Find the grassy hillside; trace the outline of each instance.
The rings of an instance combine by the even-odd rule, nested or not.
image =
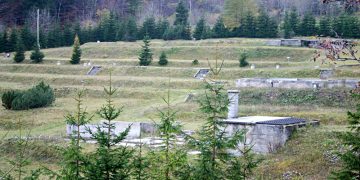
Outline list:
[[[148,67],[139,67],[137,57],[141,47],[141,42],[90,43],[82,45],[83,54],[81,63],[90,62],[94,65],[99,65],[104,68],[95,76],[87,76],[90,66],[78,65],[70,65],[69,61],[72,51],[71,47],[49,49],[43,50],[46,57],[42,64],[33,64],[27,59],[23,64],[16,64],[10,59],[0,57],[0,94],[9,89],[26,89],[43,80],[55,89],[57,99],[51,107],[22,111],[8,111],[0,107],[0,135],[10,130],[10,136],[16,134],[18,129],[17,123],[20,119],[34,136],[43,135],[57,137],[64,136],[65,130],[64,115],[68,112],[73,111],[75,106],[74,96],[77,90],[85,89],[87,93],[84,103],[90,113],[94,113],[105,101],[102,87],[108,85],[109,71],[113,72],[113,85],[119,89],[115,97],[115,105],[124,106],[124,111],[117,120],[124,121],[150,121],[158,119],[156,109],[166,106],[161,99],[170,88],[172,104],[178,112],[178,120],[182,122],[185,129],[197,129],[203,122],[196,102],[184,102],[186,96],[190,93],[198,94],[202,92],[202,81],[192,78],[198,69],[208,66],[208,61],[213,64],[216,58],[224,59],[224,66],[220,78],[226,82],[226,89],[233,89],[237,78],[255,77],[319,78],[319,68],[336,67],[336,74],[334,78],[360,78],[360,69],[356,66],[349,66],[357,62],[343,62],[336,64],[323,64],[311,61],[314,49],[306,48],[278,47],[265,46],[267,39],[216,39],[200,41],[167,41],[155,40],[151,42],[151,48],[154,53],[154,59],[152,65]],[[290,160],[289,149],[299,148],[296,154],[290,154],[300,161],[304,161],[304,157],[309,155],[304,147],[309,147],[320,141],[311,141],[306,138],[325,137],[335,129],[342,129],[346,119],[346,111],[352,107],[351,102],[340,106],[348,90],[337,90],[326,92],[322,92],[320,98],[299,103],[298,98],[291,101],[283,101],[287,96],[273,100],[266,95],[272,93],[279,97],[283,94],[290,96],[300,96],[310,94],[312,90],[306,91],[297,91],[285,90],[279,91],[263,89],[241,89],[240,110],[241,116],[256,115],[291,116],[320,120],[324,127],[306,132],[309,136],[296,136],[285,148],[275,155],[269,156],[259,169],[265,174],[272,170],[274,177],[278,177],[285,171],[289,169],[297,169],[297,163]],[[312,168],[316,169],[308,173],[302,173],[306,177],[316,177],[321,179],[325,176],[314,176],[318,171],[326,174],[333,165],[325,163],[317,163],[298,170],[302,172]],[[248,53],[248,62],[255,65],[257,69],[239,68],[238,56],[244,52]],[[163,50],[168,54],[169,65],[165,67],[157,66],[158,57]],[[320,152],[314,155],[315,160],[324,160]],[[199,59],[200,65],[191,65],[194,59]],[[318,152],[324,151],[324,147],[319,145]],[[333,99],[322,99],[332,94]],[[92,121],[96,122],[101,119],[96,116]],[[280,65],[281,69],[276,69],[275,65]],[[322,166],[326,166],[327,170],[322,170]]]

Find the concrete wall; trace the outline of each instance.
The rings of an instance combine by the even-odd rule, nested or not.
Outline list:
[[[275,152],[279,148],[285,145],[286,142],[291,135],[295,129],[299,127],[299,125],[289,125],[285,126],[281,125],[277,125],[255,124],[231,124],[231,123],[226,126],[225,130],[227,135],[231,136],[237,131],[246,129],[247,133],[246,134],[246,144],[254,146],[252,150],[256,153],[268,153]],[[244,144],[240,143],[238,147],[243,148]]]
[[[293,88],[297,89],[316,88],[330,88],[328,89],[335,88],[356,88],[360,80],[358,79],[352,79],[332,80],[310,79],[285,78],[241,78],[243,79],[238,79],[236,82],[236,87],[240,88],[245,87],[269,88],[273,87],[276,88]]]
[[[148,133],[152,133],[156,131],[156,129],[155,125],[151,123],[131,122],[114,121],[113,123],[115,127],[115,128],[112,133],[113,135],[117,135],[121,133],[126,130],[126,128],[130,126],[131,124],[131,127],[126,139],[130,139],[139,138],[141,132]],[[106,126],[102,123],[105,121],[102,121],[98,124],[88,124],[81,126],[80,127],[80,132],[82,137],[86,139],[88,139],[92,138],[91,133],[90,135],[89,130],[94,133],[95,132],[97,132],[99,126],[102,131],[108,131],[103,127]],[[73,134],[77,132],[77,130],[76,126],[68,125],[66,125],[66,132],[67,136],[71,136]]]

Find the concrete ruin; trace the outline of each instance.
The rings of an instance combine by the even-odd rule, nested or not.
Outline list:
[[[127,139],[131,139],[140,138],[141,133],[149,134],[153,134],[156,132],[156,128],[154,124],[153,123],[135,122],[131,122],[113,121],[113,125],[115,126],[114,130],[112,132],[113,135],[117,134],[117,135],[121,133],[126,130],[127,127],[131,126],[130,130],[126,138]],[[98,124],[88,124],[81,126],[80,127],[80,131],[79,129],[82,138],[87,139],[91,139],[92,137],[91,133],[90,132],[94,133],[98,131],[98,126],[101,130],[105,130],[104,126],[104,122],[106,121],[102,121]],[[68,125],[67,123],[66,128],[66,133],[69,137],[77,133],[77,127],[73,125]]]
[[[283,46],[300,47],[305,47],[316,48],[320,45],[320,41],[319,40],[303,39],[279,39],[277,40],[270,40],[266,42],[267,45],[272,46]]]
[[[87,75],[95,75],[100,71],[102,67],[100,66],[92,66],[91,68],[87,73]]]
[[[207,76],[210,71],[209,69],[199,69],[195,75],[194,74],[194,78],[199,79],[203,79]]]
[[[305,126],[309,124],[315,126],[320,123],[317,121],[305,121],[307,120],[291,117],[281,117],[259,116],[237,117],[238,107],[239,91],[228,91],[229,101],[230,101],[228,115],[228,119],[222,120],[225,125],[225,131],[229,137],[234,134],[238,131],[245,130],[246,142],[239,144],[239,148],[242,148],[245,144],[253,146],[252,150],[256,153],[270,153],[275,151],[279,148],[285,145],[286,142],[294,131],[299,128]],[[236,154],[237,152],[233,152]]]
[[[330,89],[335,88],[357,88],[358,86],[358,82],[360,82],[360,79],[335,79],[331,80],[319,79],[309,79],[287,78],[241,78],[243,79],[238,79],[236,82],[236,87],[239,88],[249,87],[260,88],[277,88],[300,89],[311,89],[309,88],[315,89],[313,88],[319,89],[326,88]]]

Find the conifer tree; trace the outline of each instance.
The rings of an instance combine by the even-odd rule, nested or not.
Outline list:
[[[348,126],[349,131],[341,134],[340,137],[344,146],[345,151],[339,154],[340,158],[343,162],[343,166],[341,170],[332,173],[332,179],[359,179],[360,177],[360,143],[359,145],[360,139],[360,104],[359,102],[360,98],[360,94],[353,94],[353,96],[358,102],[356,106],[356,112],[347,112],[348,117],[349,127]]]
[[[329,17],[323,17],[320,19],[319,26],[319,30],[318,34],[321,36],[331,36],[332,34],[332,30],[331,21]]]
[[[181,25],[186,26],[188,23],[188,16],[189,18],[188,10],[185,6],[185,4],[183,0],[181,0],[178,4],[176,8],[176,15],[174,23],[174,25]]]
[[[228,32],[229,33],[227,28],[226,28],[222,17],[219,17],[216,22],[216,23],[213,28],[212,31],[213,37],[216,38],[224,38],[228,36]]]
[[[69,24],[68,24],[64,26],[64,31],[63,35],[64,43],[65,46],[71,46],[73,42],[73,37],[74,37]]]
[[[16,46],[16,50],[14,58],[14,60],[16,63],[20,63],[20,62],[24,61],[25,57],[25,48],[21,37],[18,37],[17,40]]]
[[[294,34],[292,30],[290,19],[290,17],[288,13],[289,12],[285,12],[285,16],[282,28],[283,28],[284,34],[284,38],[289,39],[287,38],[291,38]]]
[[[224,86],[219,83],[211,83],[217,81],[217,78],[222,68],[223,62],[220,65],[216,59],[215,67],[211,66],[209,63],[212,76],[204,81],[205,83],[205,93],[199,100],[200,109],[204,114],[206,121],[198,133],[198,138],[194,139],[190,138],[189,143],[201,152],[198,159],[196,160],[194,176],[194,179],[209,179],[207,180],[225,179],[226,175],[224,167],[226,167],[226,161],[231,157],[227,149],[234,149],[237,147],[237,143],[243,138],[243,132],[238,131],[231,137],[226,136],[224,125],[221,121],[225,118],[228,110],[229,100],[226,93],[224,91]]]
[[[288,19],[289,17],[289,23],[291,27],[292,33],[293,31],[293,35],[297,35],[299,32],[299,24],[300,22],[297,10],[295,9],[297,8],[292,8],[292,9],[290,13]]]
[[[125,41],[129,41],[130,42],[135,41],[137,40],[137,36],[138,32],[137,26],[134,18],[129,18],[126,25],[126,32],[124,38]]]
[[[21,35],[17,33],[16,29],[12,29],[11,31],[10,38],[8,42],[8,45],[5,47],[8,47],[8,51],[6,52],[14,52],[16,50],[16,46],[18,39],[18,37]]]
[[[31,50],[36,41],[36,39],[32,33],[31,33],[28,25],[26,24],[21,30],[20,35],[22,38],[22,40],[24,44],[25,50]]]
[[[104,39],[105,41],[114,42],[116,39],[116,27],[115,14],[112,12],[111,11],[109,18],[105,19],[104,26]]]
[[[167,56],[166,56],[165,52],[162,52],[159,58],[159,60],[158,64],[162,66],[164,66],[168,64]]]
[[[160,122],[156,125],[160,135],[164,142],[164,146],[157,151],[151,151],[150,156],[151,164],[150,162],[151,167],[150,171],[152,175],[153,179],[162,179],[166,180],[175,179],[189,179],[190,174],[186,150],[181,148],[176,145],[177,134],[181,133],[181,125],[176,122],[176,111],[173,110],[170,103],[170,92],[168,89],[167,97],[163,99],[167,107],[163,110],[158,110],[160,119]]]
[[[82,152],[82,148],[80,144],[80,140],[82,139],[80,130],[80,126],[87,124],[91,119],[93,117],[89,115],[83,107],[83,103],[84,91],[79,91],[76,96],[75,101],[77,102],[76,111],[74,114],[70,114],[70,113],[65,116],[65,120],[68,125],[75,127],[76,131],[72,132],[70,145],[64,150],[63,155],[61,174],[61,179],[72,179],[76,180],[83,179],[83,174],[85,171],[86,157]]]
[[[144,45],[142,46],[142,50],[139,57],[139,62],[140,60],[139,65],[142,66],[147,66],[151,64],[152,58],[152,53],[149,47],[150,47],[150,38],[147,36],[145,36],[143,40]]]
[[[113,97],[117,91],[117,89],[114,89],[112,85],[111,74],[110,72],[110,80],[109,87],[104,89],[106,96],[106,103],[99,109],[97,113],[101,118],[106,121],[99,125],[96,132],[90,132],[97,143],[97,147],[94,153],[90,153],[86,166],[85,179],[103,179],[110,180],[125,179],[129,179],[132,171],[131,166],[131,160],[133,157],[133,151],[127,147],[121,146],[115,146],[119,143],[125,139],[128,134],[130,130],[131,126],[130,126],[124,131],[119,134],[114,133],[115,128],[114,121],[122,112],[122,108],[118,108],[114,106]]]
[[[73,52],[70,62],[72,64],[79,64],[81,59],[81,52],[82,54],[80,47],[80,41],[77,34],[76,36],[75,34],[75,37],[73,47]]]
[[[2,32],[0,35],[0,45],[1,43],[0,49],[0,53],[7,51],[6,50],[7,38],[7,34],[5,30],[3,34]]]
[[[39,47],[37,45],[34,50],[31,54],[30,58],[33,62],[38,63],[42,62],[44,57],[44,54],[41,52]]]
[[[149,17],[148,19],[147,17],[143,23],[141,30],[139,32],[139,38],[143,38],[146,34],[147,35],[152,39],[156,38],[157,34],[156,36],[156,25],[155,18],[153,17]]]
[[[244,20],[242,25],[243,31],[244,36],[247,37],[255,37],[256,35],[256,26],[255,19],[253,15],[249,10]]]
[[[315,35],[317,30],[316,29],[316,21],[314,17],[313,17],[311,13],[306,13],[301,23],[301,35],[306,36],[311,36]]]
[[[156,38],[161,39],[162,39],[165,33],[165,31],[169,29],[169,22],[165,19],[163,20],[159,20],[156,26]]]
[[[193,36],[196,40],[205,39],[204,36],[206,32],[206,28],[205,19],[202,17],[198,22],[196,26],[195,31],[193,35]]]

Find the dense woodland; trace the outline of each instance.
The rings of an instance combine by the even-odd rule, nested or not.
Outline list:
[[[325,4],[321,1],[310,1],[306,0],[299,2],[295,1],[277,0],[213,0],[199,1],[195,0],[179,1],[171,1],[157,0],[151,1],[131,0],[111,0],[75,1],[53,0],[48,1],[40,0],[31,1],[27,0],[17,1],[4,0],[0,4],[0,45],[0,52],[14,52],[19,36],[21,38],[26,50],[34,49],[36,39],[36,10],[40,8],[40,42],[41,48],[50,48],[64,46],[70,46],[73,42],[74,36],[78,33],[81,43],[101,41],[111,42],[116,41],[133,41],[141,39],[146,35],[153,39],[173,40],[178,39],[198,39],[236,37],[245,37],[268,38],[281,37],[290,38],[294,36],[311,36],[355,38],[360,38],[359,6],[350,6],[343,2],[332,2]]]

